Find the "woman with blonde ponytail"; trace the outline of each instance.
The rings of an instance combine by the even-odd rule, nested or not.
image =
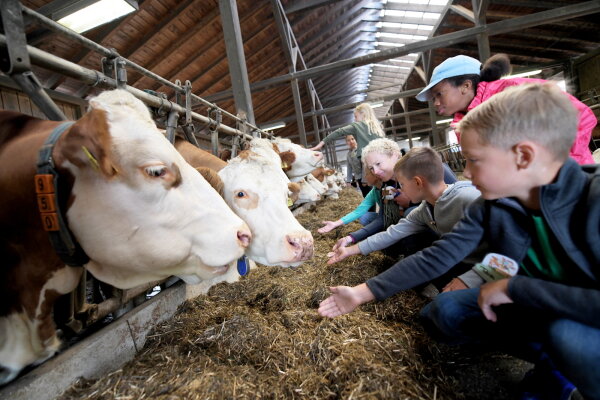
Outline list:
[[[384,132],[371,106],[367,103],[362,103],[357,106],[354,111],[354,116],[355,122],[334,131],[326,137],[317,145],[309,150],[317,151],[321,149],[324,145],[337,139],[343,137],[350,135],[354,137],[357,143],[357,148],[356,152],[359,159],[361,157],[362,149],[372,140],[380,138],[385,138]]]

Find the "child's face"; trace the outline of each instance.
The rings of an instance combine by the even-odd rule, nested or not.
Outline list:
[[[347,136],[346,137],[346,142],[348,146],[351,150],[353,150],[357,148],[357,144],[355,139],[353,136],[349,135]]]
[[[466,178],[472,181],[472,182],[482,194],[482,197],[489,200],[505,197],[509,197],[515,195],[515,191],[518,184],[518,179],[516,179],[517,170],[513,152],[498,148],[481,142],[477,132],[471,130],[462,133],[461,138],[461,142],[462,152],[466,160],[466,166],[463,173]]]
[[[395,155],[390,156],[382,153],[373,152],[366,155],[366,163],[371,172],[380,179],[384,182],[390,180],[393,176],[393,168],[396,162],[398,161],[399,155]]]
[[[454,86],[447,81],[443,80],[431,89],[432,99],[434,105],[439,115],[450,116],[458,112],[466,110],[474,96],[472,89],[463,86],[457,87]]]
[[[404,194],[409,198],[411,202],[416,203],[420,202],[424,199],[422,191],[420,186],[416,182],[415,178],[409,179],[402,174],[398,172],[395,176],[397,181],[401,184],[401,189]]]

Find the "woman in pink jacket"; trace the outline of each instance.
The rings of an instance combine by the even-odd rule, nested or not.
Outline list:
[[[432,100],[439,115],[454,116],[453,127],[463,118],[466,113],[492,96],[508,87],[533,82],[545,82],[540,79],[519,78],[501,79],[499,78],[511,72],[510,62],[507,56],[503,54],[499,54],[492,57],[482,66],[478,60],[467,56],[461,55],[449,58],[435,68],[430,83],[415,97],[420,101]],[[570,94],[566,93],[579,112],[579,121],[577,137],[570,151],[570,156],[580,164],[594,163],[589,147],[592,131],[596,124],[597,120],[591,109]],[[455,132],[459,141],[460,141],[460,132]]]

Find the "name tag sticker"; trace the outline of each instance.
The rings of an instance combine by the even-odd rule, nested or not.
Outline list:
[[[482,262],[475,264],[474,268],[475,272],[488,282],[509,278],[517,274],[519,268],[517,262],[508,257],[495,253],[488,253],[484,258]]]

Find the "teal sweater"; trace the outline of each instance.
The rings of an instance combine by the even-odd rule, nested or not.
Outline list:
[[[358,207],[354,210],[341,218],[344,225],[348,224],[354,221],[359,218],[367,212],[374,204],[379,204],[381,208],[381,199],[380,190],[375,187],[373,187]]]

